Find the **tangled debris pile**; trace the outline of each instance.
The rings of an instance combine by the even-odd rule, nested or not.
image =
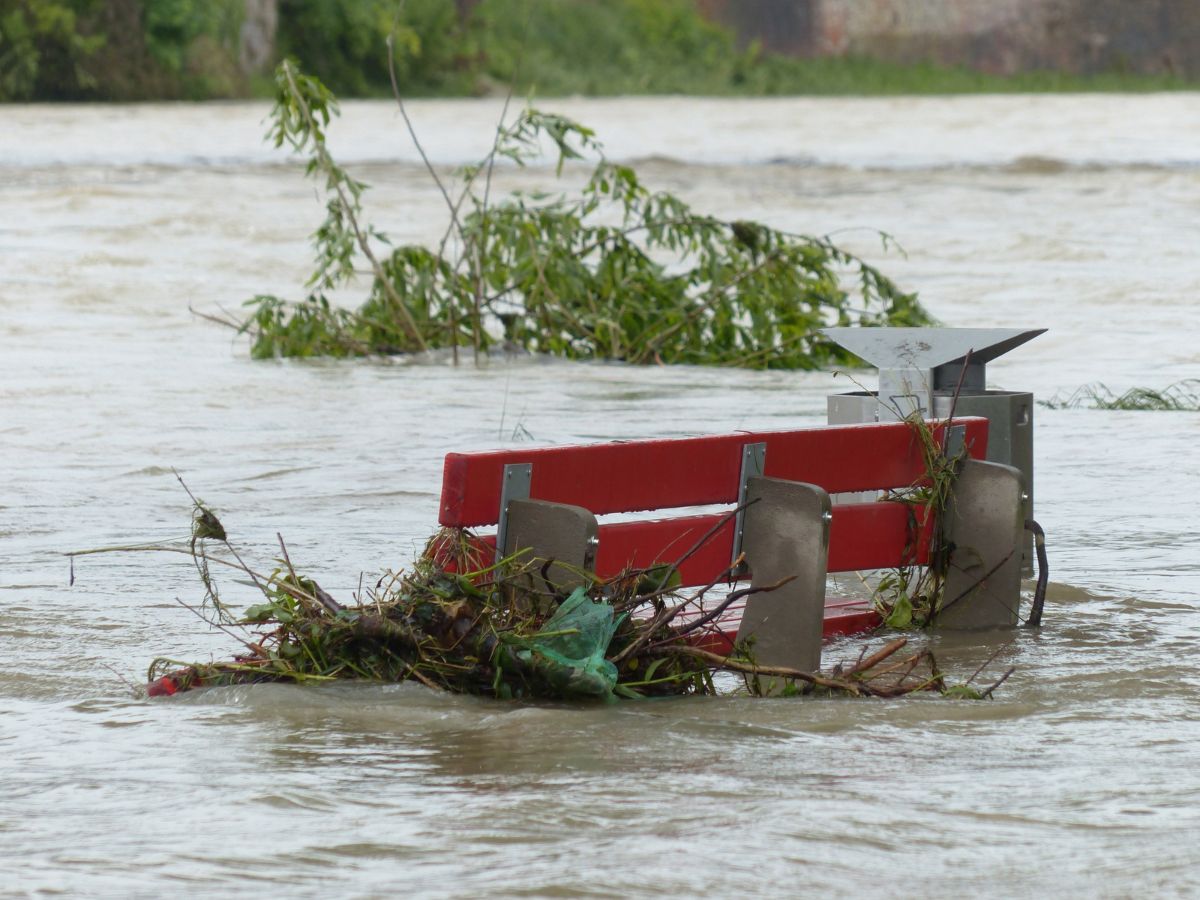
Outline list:
[[[295,572],[281,537],[279,569],[265,577],[242,563],[213,512],[195,500],[191,551],[206,588],[206,615],[212,624],[238,636],[244,649],[228,661],[190,664],[160,657],[149,666],[150,695],[172,694],[197,687],[268,682],[310,683],[341,679],[393,682],[414,680],[434,689],[502,698],[553,699],[603,699],[716,694],[715,672],[741,673],[751,694],[829,694],[894,697],[916,692],[935,692],[957,696],[989,696],[966,686],[948,686],[929,650],[896,656],[907,643],[902,636],[869,655],[865,646],[856,663],[822,674],[755,664],[752,646],[736,644],[728,655],[714,652],[722,612],[757,588],[737,589],[712,606],[701,606],[717,583],[683,595],[669,566],[627,572],[606,582],[579,573],[582,583],[570,590],[557,589],[546,580],[550,562],[517,556],[492,563],[492,548],[465,530],[444,530],[433,538],[411,572],[389,574],[350,605],[339,603],[314,581]],[[259,587],[265,600],[236,619],[221,600],[208,568],[213,561],[242,571]],[[234,559],[211,554],[204,545],[211,540],[223,545]]]

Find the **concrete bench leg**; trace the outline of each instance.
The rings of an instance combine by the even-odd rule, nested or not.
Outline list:
[[[965,460],[955,480],[944,530],[950,549],[942,606],[935,619],[937,626],[960,629],[979,629],[1009,627],[1018,625],[1024,537],[1025,492],[1023,474],[1015,467],[976,460]]]
[[[555,560],[548,570],[544,590],[567,592],[588,581],[577,570],[593,571],[598,531],[597,520],[591,512],[581,507],[538,500],[514,499],[507,503],[508,516],[503,555],[508,556],[522,549],[530,549],[530,558]]]
[[[738,640],[754,637],[753,656],[757,664],[790,667],[812,672],[820,668],[823,626],[830,512],[830,498],[824,490],[814,485],[756,476],[748,481],[747,499],[754,502],[746,509],[742,545],[752,575],[751,586],[767,586],[794,575],[794,579],[776,590],[749,596],[738,634]]]

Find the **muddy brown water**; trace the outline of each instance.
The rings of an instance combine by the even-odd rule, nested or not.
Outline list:
[[[1200,574],[1200,414],[1036,410],[1037,516],[1048,532],[1052,575],[1044,629],[1011,635],[994,666],[1017,668],[994,702],[757,701],[742,697],[599,706],[525,706],[442,696],[409,686],[262,687],[216,690],[156,702],[133,698],[118,676],[137,682],[152,657],[220,658],[235,646],[176,604],[200,597],[187,561],[139,554],[82,558],[70,588],[65,550],[185,536],[189,505],[170,471],[177,467],[253,560],[269,561],[281,530],[296,561],[337,595],[413,557],[432,528],[445,451],[821,424],[826,393],[853,388],[827,373],[770,373],[513,360],[489,365],[251,362],[242,340],[191,315],[268,291],[297,296],[320,207],[292,164],[260,142],[264,104],[109,107],[0,107],[0,894],[253,896],[277,888],[301,895],[571,896],[784,894],[1187,895],[1200,891]],[[1048,396],[1099,379],[1118,390],[1199,377],[1200,96],[863,100],[610,100],[549,103],[595,126],[614,157],[638,161],[646,178],[716,214],[759,218],[796,231],[832,232],[916,290],[946,325],[1049,327],[1051,332],[990,366],[993,385]],[[349,104],[335,146],[373,186],[367,204],[396,239],[427,240],[441,232],[441,209],[388,104]],[[486,150],[495,101],[415,103],[412,109],[435,161],[448,168]],[[998,646],[977,635],[933,638],[945,669],[967,675]],[[501,172],[501,188],[548,186],[550,171]],[[873,228],[893,234],[908,255],[884,254]],[[246,588],[227,582],[228,599],[249,602]]]

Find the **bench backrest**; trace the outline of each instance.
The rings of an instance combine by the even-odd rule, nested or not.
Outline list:
[[[765,476],[813,484],[832,494],[909,487],[924,478],[925,464],[919,438],[910,424],[899,422],[573,446],[448,454],[445,459],[439,520],[443,526],[473,528],[498,524],[505,466],[531,464],[529,498],[584,507],[597,516],[722,504],[736,504],[741,486],[743,449],[750,444],[765,444]],[[835,504],[830,525],[828,571],[834,572],[926,563],[931,528],[903,502]],[[714,513],[639,521],[601,523],[595,569],[606,578],[630,566],[640,568],[674,562],[729,514]],[[730,565],[735,529],[731,520],[679,568],[684,585],[706,584]],[[953,423],[964,428],[964,443],[971,458],[986,457],[987,419],[962,417]],[[930,423],[939,441],[946,423]]]

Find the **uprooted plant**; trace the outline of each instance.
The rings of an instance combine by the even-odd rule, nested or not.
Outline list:
[[[753,221],[728,221],[699,213],[673,194],[651,190],[631,167],[606,160],[593,131],[563,116],[526,108],[509,121],[507,102],[490,151],[478,164],[459,171],[457,184],[448,184],[425,156],[399,95],[400,110],[448,211],[449,224],[437,248],[413,245],[395,247],[365,220],[362,202],[367,187],[334,160],[326,144],[326,130],[339,109],[335,97],[317,80],[284,61],[276,73],[276,98],[269,139],[307,157],[307,174],[317,180],[325,194],[327,217],[313,236],[316,258],[307,298],[297,303],[264,294],[249,301],[250,318],[222,320],[252,335],[252,356],[354,356],[409,353],[439,348],[469,348],[477,357],[495,343],[568,358],[808,369],[853,362],[852,356],[816,332],[826,325],[920,325],[931,321],[913,294],[905,293],[874,267],[823,237],[792,234]],[[491,193],[498,159],[524,167],[551,146],[559,176],[567,163],[590,163],[592,170],[577,195],[516,194],[496,202]],[[358,260],[366,260],[372,281],[368,299],[354,311],[331,303],[328,293],[353,281]]]
[[[628,571],[604,581],[579,571],[578,585],[560,590],[545,578],[550,562],[515,556],[494,562],[491,548],[465,530],[445,530],[436,534],[410,572],[389,573],[345,605],[295,569],[281,537],[277,568],[268,575],[250,569],[233,547],[214,512],[194,497],[192,541],[189,547],[134,545],[111,550],[168,550],[190,554],[201,573],[207,603],[194,611],[241,642],[241,650],[228,661],[201,663],[156,658],[149,668],[151,694],[168,694],[199,687],[270,682],[306,684],[345,679],[385,682],[415,681],[434,689],[496,697],[537,699],[636,698],[717,693],[716,672],[741,674],[751,694],[811,694],[890,697],[928,691],[958,697],[987,697],[1004,678],[986,690],[947,684],[930,650],[901,654],[908,640],[900,637],[825,674],[756,664],[751,644],[736,644],[727,655],[710,650],[722,624],[717,614],[746,595],[775,587],[742,588],[704,609],[705,599],[724,579],[684,594],[668,566]],[[214,564],[242,573],[260,592],[263,600],[235,618],[217,595],[209,569]]]

